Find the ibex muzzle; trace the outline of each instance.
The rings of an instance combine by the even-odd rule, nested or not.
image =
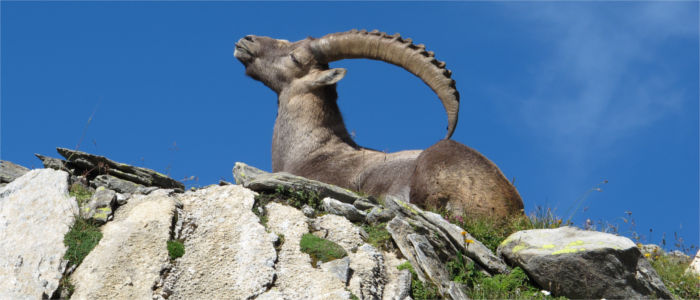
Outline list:
[[[518,192],[493,163],[473,149],[450,140],[457,123],[459,107],[459,95],[450,71],[445,68],[445,63],[435,59],[433,52],[425,50],[425,46],[413,44],[410,39],[403,39],[399,34],[389,35],[376,31],[353,31],[330,34],[318,39],[309,38],[295,42],[249,35],[236,42],[234,56],[245,65],[247,75],[261,82],[278,94],[278,113],[274,128],[272,147],[272,167],[275,172],[284,171],[376,196],[391,195],[425,207],[445,208],[456,214],[470,216],[502,216],[522,214],[523,204]],[[345,69],[330,69],[328,63],[348,58],[364,58],[384,61],[401,67],[422,79],[438,96],[446,110],[448,122],[446,138],[424,151],[416,150],[385,153],[358,146],[348,133],[337,105],[336,83],[345,76]]]

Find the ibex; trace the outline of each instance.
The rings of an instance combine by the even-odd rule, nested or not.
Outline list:
[[[318,39],[308,38],[295,42],[260,36],[247,35],[236,43],[234,55],[245,67],[247,75],[261,82],[278,94],[278,108],[272,143],[272,167],[274,172],[284,171],[375,196],[391,195],[423,207],[444,208],[456,214],[470,216],[504,216],[522,214],[523,204],[520,195],[495,164],[473,149],[449,139],[456,127],[459,107],[459,95],[450,71],[445,68],[445,63],[435,59],[433,52],[426,51],[424,45],[414,45],[410,39],[403,39],[399,34],[389,35],[376,31],[353,31],[329,34]],[[364,58],[384,61],[401,67],[422,79],[439,97],[446,111],[448,119],[447,133],[444,139],[424,151],[417,150],[385,153],[358,146],[349,135],[337,104],[336,84],[347,72],[341,68],[329,68],[329,62],[352,58]]]

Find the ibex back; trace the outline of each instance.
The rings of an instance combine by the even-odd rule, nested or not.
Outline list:
[[[493,163],[475,150],[449,139],[456,127],[459,107],[459,95],[450,71],[422,45],[415,45],[408,39],[403,39],[397,34],[391,36],[375,31],[354,31],[330,34],[318,39],[309,38],[295,42],[249,35],[236,42],[234,56],[245,65],[247,75],[261,82],[278,94],[278,112],[272,142],[272,167],[275,172],[283,171],[340,186],[375,196],[391,195],[424,207],[445,208],[456,214],[470,216],[502,216],[522,214],[523,204],[518,192]],[[447,135],[444,139],[424,151],[416,150],[385,153],[358,146],[349,135],[337,104],[336,83],[345,76],[346,70],[341,68],[329,69],[329,62],[350,58],[364,58],[384,61],[401,67],[421,78],[440,98],[448,116]]]

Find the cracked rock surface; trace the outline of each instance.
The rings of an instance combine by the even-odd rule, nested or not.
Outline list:
[[[172,221],[176,208],[175,198],[169,196],[167,190],[159,190],[147,196],[136,196],[130,199],[128,203],[118,209],[113,220],[102,227],[103,238],[71,276],[71,280],[75,286],[75,291],[71,299],[151,299],[153,292],[153,286],[159,281],[161,272],[169,266],[169,258],[166,244],[170,237]]]
[[[250,299],[266,291],[274,283],[275,265],[278,256],[273,246],[278,236],[267,232],[251,209],[254,203],[254,192],[237,185],[216,186],[186,193],[178,197],[183,205],[183,236],[186,254],[177,260],[175,268],[169,273],[163,293],[169,295],[169,299]]]
[[[312,267],[309,255],[300,251],[300,242],[302,235],[309,232],[309,226],[307,219],[301,211],[294,208],[276,203],[270,203],[266,207],[269,220],[268,227],[271,232],[280,235],[284,235],[284,243],[280,246],[278,261],[276,266],[277,278],[273,287],[267,292],[261,295],[256,299],[350,299],[350,294],[347,290],[343,281],[331,273],[319,268]]]

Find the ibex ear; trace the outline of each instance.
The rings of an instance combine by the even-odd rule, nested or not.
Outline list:
[[[343,68],[335,68],[319,72],[316,77],[312,82],[312,86],[316,86],[331,85],[336,83],[340,80],[345,76],[347,70]]]

